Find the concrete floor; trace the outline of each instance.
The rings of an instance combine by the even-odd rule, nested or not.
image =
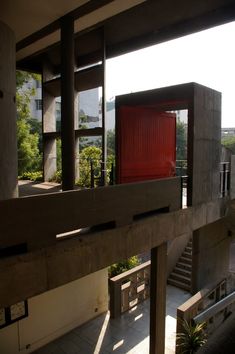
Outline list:
[[[18,181],[19,191],[19,196],[21,197],[26,196],[30,196],[34,195],[50,193],[59,192],[61,189],[61,185],[57,183],[47,182],[34,182],[26,180],[20,180]]]
[[[149,300],[148,300],[122,315],[119,319],[110,319],[109,312],[104,314],[89,322],[75,329],[33,353],[35,354],[106,354],[110,353],[119,354],[129,353],[130,354],[145,354],[149,353]],[[166,322],[165,354],[171,354],[175,353],[176,308],[190,297],[189,293],[172,286],[167,286]]]

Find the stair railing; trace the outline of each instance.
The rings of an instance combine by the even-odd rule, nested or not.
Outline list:
[[[177,308],[177,333],[183,333],[184,331],[183,322],[186,321],[189,323],[201,313],[224,298],[227,294],[227,281],[228,280],[224,279],[215,285],[216,284],[209,285],[198,292],[183,304]],[[176,354],[180,353],[180,347],[177,347],[178,341],[176,341]]]

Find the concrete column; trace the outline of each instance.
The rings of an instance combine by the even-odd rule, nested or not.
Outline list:
[[[64,16],[61,20],[61,136],[62,158],[62,190],[69,190],[74,189],[75,175],[75,143],[74,120],[74,22],[72,18]]]
[[[17,148],[16,125],[16,105],[15,101],[16,89],[15,52],[15,39],[13,31],[7,26],[4,23],[0,22],[0,100],[0,200],[18,197],[17,162]]]
[[[194,92],[193,117],[190,117],[189,126],[188,143],[189,141],[188,160],[190,165],[188,173],[189,174],[190,186],[192,189],[191,200],[188,200],[188,205],[194,205],[210,201],[219,198],[220,190],[219,186],[220,176],[220,172],[221,134],[221,93],[201,85],[194,84]]]
[[[51,179],[55,174],[57,170],[57,163],[56,165],[57,159],[56,160],[57,155],[56,144],[56,139],[52,138],[54,139],[44,139],[43,148],[43,165],[44,181],[50,181]]]
[[[43,165],[44,181],[49,181],[53,177],[56,172],[57,168],[56,161],[56,138],[49,138],[44,135],[43,140]],[[56,110],[56,98],[47,91],[44,86],[42,86],[43,108],[43,133],[54,132],[56,131],[56,120],[55,116]],[[49,69],[47,65],[44,65],[43,72],[43,84],[47,81],[53,78],[52,72]]]
[[[166,300],[166,282],[167,260],[167,243],[164,243],[158,247],[153,248],[151,251],[151,261],[150,302],[150,354],[164,354],[165,344],[165,322]]]

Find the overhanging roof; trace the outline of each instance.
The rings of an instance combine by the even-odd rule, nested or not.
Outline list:
[[[3,0],[3,10],[0,14],[0,19],[14,29],[18,41],[17,52],[18,67],[37,71],[41,70],[43,60],[47,59],[59,73],[60,59],[60,49],[59,45],[60,35],[59,27],[60,25],[59,18],[68,13],[75,19],[75,62],[85,62],[87,57],[94,57],[101,47],[99,27],[104,28],[107,51],[107,57],[111,57],[150,45],[231,21],[235,19],[235,0],[177,0],[146,0],[118,0],[86,1],[82,0],[62,1],[41,1],[37,3],[24,0],[16,2],[12,0]],[[27,21],[24,20],[27,15]]]

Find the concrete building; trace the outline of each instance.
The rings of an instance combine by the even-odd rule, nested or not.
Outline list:
[[[221,131],[221,136],[222,138],[231,137],[235,137],[235,128],[222,128]]]
[[[74,118],[77,119],[79,124],[85,124],[88,128],[92,128],[101,127],[100,103],[99,100],[99,92],[98,88],[87,90],[79,93],[78,102],[78,108],[77,110],[78,116]],[[38,121],[42,121],[42,109],[43,111],[42,102],[42,85],[40,80],[31,79],[23,85],[22,91],[33,90],[33,93],[30,97],[30,109],[31,117],[38,120]],[[55,116],[56,123],[59,127],[61,119],[61,98],[57,97],[56,99]]]
[[[120,0],[88,1],[84,0],[39,2],[11,2],[3,0],[1,4],[0,24],[0,200],[0,349],[5,354],[30,353],[71,329],[106,311],[108,307],[107,267],[116,261],[151,250],[150,328],[150,353],[164,353],[166,285],[167,275],[191,236],[193,240],[192,278],[191,289],[193,293],[206,286],[210,282],[229,277],[229,248],[234,229],[234,158],[230,162],[230,202],[228,195],[220,193],[220,177],[221,95],[216,91],[194,83],[159,89],[133,95],[129,103],[138,106],[139,98],[144,105],[154,104],[164,110],[188,110],[188,181],[187,208],[181,209],[181,181],[178,177],[78,191],[74,190],[76,145],[82,136],[101,136],[104,167],[106,162],[105,94],[105,65],[106,59],[137,49],[227,22],[235,20],[235,5],[233,0],[162,1]],[[42,89],[44,157],[44,176],[47,181],[55,171],[56,139],[62,137],[62,192],[18,199],[15,88],[15,67],[21,69],[41,73],[43,78]],[[75,119],[78,102],[78,92],[102,86],[102,127],[80,130]],[[55,118],[56,98],[61,96],[61,133],[56,131]],[[117,108],[122,104],[123,97],[119,97]]]

